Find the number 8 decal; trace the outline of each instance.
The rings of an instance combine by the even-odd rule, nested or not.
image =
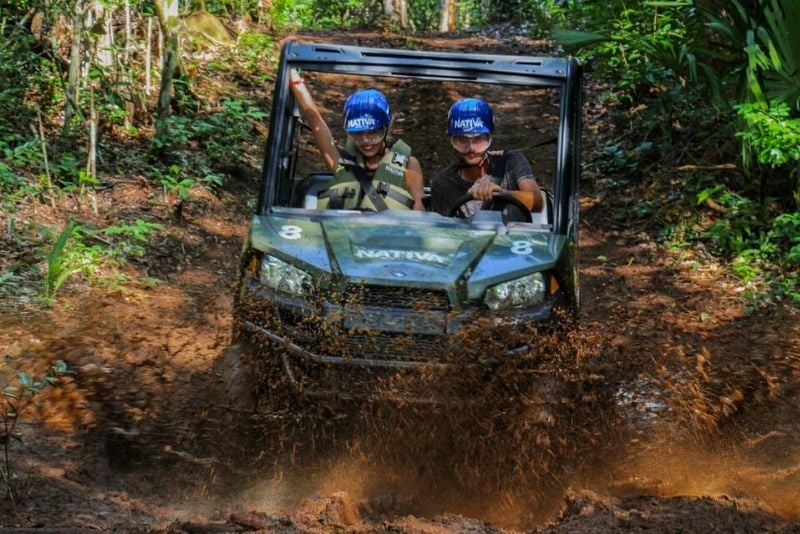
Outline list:
[[[285,225],[281,227],[281,231],[277,234],[284,239],[295,240],[302,238],[302,230],[299,226],[293,225]]]
[[[527,255],[533,253],[533,247],[531,242],[527,241],[519,240],[521,241],[513,241],[511,244],[511,253],[519,255]]]

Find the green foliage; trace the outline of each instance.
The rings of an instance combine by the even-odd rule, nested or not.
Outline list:
[[[240,157],[244,144],[252,140],[253,122],[262,122],[266,115],[256,107],[236,99],[223,98],[221,102],[222,106],[219,111],[200,118],[172,115],[166,119],[168,138],[162,140],[156,139],[154,143],[157,149],[174,149],[195,142],[202,146],[214,162],[235,161]]]
[[[408,13],[411,25],[414,29],[421,30],[432,30],[438,28],[440,13],[440,0],[408,0]]]
[[[151,238],[153,234],[163,229],[162,224],[148,223],[137,219],[133,225],[121,225],[111,226],[101,229],[94,229],[83,226],[76,229],[74,239],[66,254],[66,262],[80,270],[91,281],[97,281],[103,284],[103,280],[118,278],[119,274],[114,269],[125,264],[130,257],[144,256],[145,252],[144,245]]]
[[[26,300],[36,296],[39,290],[38,285],[41,275],[36,265],[30,264],[26,262],[17,262],[9,265],[0,271],[0,299],[12,298],[17,301],[24,296]]]
[[[762,207],[719,184],[701,191],[697,195],[698,204],[703,203],[710,199],[725,209],[722,217],[713,222],[706,232],[706,237],[710,238],[721,253],[731,256],[735,256],[752,247],[756,244],[763,230],[760,213]]]
[[[636,103],[638,94],[646,87],[656,87],[672,79],[682,84],[698,78],[698,62],[695,54],[687,43],[697,31],[692,4],[688,2],[647,2],[635,8],[616,1],[610,6],[602,5],[603,14],[599,3],[582,9],[593,17],[590,29],[555,28],[550,34],[569,51],[577,53],[602,76],[616,79],[614,94],[632,104]]]
[[[785,256],[786,261],[800,267],[800,212],[781,214],[774,219],[772,227],[769,232],[768,237],[771,242],[775,243],[776,250],[782,250],[786,251]]]
[[[316,27],[323,28],[344,28],[353,26],[372,25],[382,16],[383,10],[382,2],[378,0],[316,0],[312,3],[311,12],[311,24]]]
[[[800,118],[790,118],[790,107],[784,102],[772,102],[768,110],[759,103],[746,103],[735,106],[746,128],[736,134],[755,155],[758,163],[772,167],[779,167],[794,162],[800,162]]]
[[[709,8],[703,12],[708,21],[707,25],[719,39],[703,52],[715,60],[720,78],[732,78],[740,101],[756,100],[765,104],[772,100],[786,103],[800,111],[800,36],[794,29],[800,26],[800,5],[794,0],[758,0],[747,8],[737,0],[727,0],[728,8],[719,13],[716,9]]]
[[[273,28],[280,31],[288,30],[300,26],[308,25],[312,19],[312,0],[272,0],[268,15],[269,20]]]
[[[130,257],[143,256],[146,252],[144,246],[154,234],[164,229],[162,225],[137,219],[133,224],[108,226],[102,229],[92,229],[70,221],[56,239],[51,251],[46,255],[47,269],[41,301],[45,304],[53,304],[57,291],[73,273],[80,271],[91,281],[105,283],[109,280],[124,280],[124,274],[121,279],[119,272],[110,272],[103,276],[97,276],[102,270],[122,266]],[[120,284],[112,282],[113,287]]]
[[[607,146],[603,149],[599,163],[599,168],[609,174],[620,176],[630,176],[638,173],[641,164],[649,153],[650,155],[654,148],[654,144],[649,141],[644,141],[632,150],[626,150],[619,144],[614,144]]]
[[[160,279],[152,277],[145,276],[138,279],[138,283],[143,286],[151,288],[159,285],[163,282]]]
[[[165,194],[177,194],[181,200],[185,200],[189,198],[189,194],[191,187],[196,183],[192,178],[183,178],[183,171],[179,165],[170,165],[166,174],[160,174],[157,178],[158,183],[164,188]]]
[[[164,229],[163,225],[155,223],[146,222],[138,218],[132,225],[115,225],[109,226],[101,231],[106,235],[115,237],[119,240],[113,247],[124,256],[142,256],[146,253],[142,245],[147,243],[151,239],[152,235]]]
[[[778,190],[778,194],[786,199],[785,204],[791,206],[790,198],[795,207],[800,206],[800,174],[798,165],[800,161],[800,118],[790,118],[790,108],[786,103],[771,101],[769,107],[759,102],[752,102],[735,106],[744,127],[736,134],[742,141],[742,154],[745,165],[752,167],[751,162],[753,158],[761,166],[769,167],[772,171],[760,173],[763,187],[769,185]]]
[[[76,191],[82,195],[86,192],[87,187],[90,188],[99,184],[99,180],[95,177],[90,175],[83,164],[79,162],[75,154],[71,152],[62,152],[56,155],[54,164],[51,168],[54,184],[58,186],[64,193],[71,193]]]
[[[17,384],[4,387],[2,394],[3,400],[0,416],[3,424],[3,431],[2,435],[4,458],[3,465],[0,469],[0,474],[6,489],[6,495],[14,505],[16,499],[14,483],[15,476],[12,470],[12,459],[11,448],[12,438],[20,439],[15,434],[16,425],[27,410],[45,390],[57,386],[61,376],[72,373],[64,361],[58,359],[47,371],[43,376],[37,379],[24,372],[19,373]]]
[[[457,29],[481,27],[486,25],[510,23],[525,28],[533,37],[546,37],[554,25],[572,13],[575,6],[569,8],[561,7],[552,0],[458,0],[457,5]],[[407,14],[411,28],[418,31],[438,30],[441,11],[441,0],[408,0]],[[362,19],[357,19],[339,21],[345,25],[370,23]],[[334,2],[340,4],[344,2]]]
[[[43,294],[43,298],[51,301],[54,300],[57,292],[61,286],[72,273],[80,269],[80,265],[75,265],[65,261],[65,253],[67,242],[72,236],[77,227],[76,223],[70,220],[60,233],[55,242],[51,251],[46,255],[47,269],[44,282]]]
[[[3,7],[3,15],[0,19],[0,85],[0,134],[4,132],[3,123],[11,125],[13,130],[21,130],[20,126],[30,121],[31,116],[35,116],[32,110],[26,104],[25,100],[26,92],[39,84],[45,67],[35,51],[35,38],[23,28],[14,24],[23,16],[27,9],[22,6],[7,6]],[[19,18],[15,17],[13,13],[6,14],[12,7],[16,7]]]
[[[194,117],[174,115],[165,119],[170,134],[162,141],[155,140],[155,146],[160,150],[169,150],[172,156],[179,160],[179,164],[173,164],[164,169],[158,167],[152,171],[152,178],[165,189],[165,203],[168,195],[175,194],[182,201],[188,198],[190,189],[197,184],[213,192],[223,184],[223,177],[213,169],[226,165],[240,162],[245,151],[261,138],[254,134],[254,124],[262,122],[266,115],[256,107],[237,99],[222,98],[220,110],[204,116]]]
[[[796,285],[800,278],[800,212],[784,213],[771,218],[769,207],[754,202],[731,191],[723,185],[719,185],[704,189],[697,194],[698,203],[704,203],[711,199],[723,208],[723,213],[707,227],[702,237],[713,243],[719,253],[732,259],[731,271],[744,282],[760,280],[770,288],[773,295],[786,295],[800,303],[800,291]]]
[[[0,192],[10,192],[20,188],[26,183],[26,178],[18,171],[24,169],[37,169],[41,159],[40,142],[37,138],[28,139],[9,135],[4,138],[0,138]]]
[[[570,9],[565,9],[552,0],[495,0],[491,2],[472,1],[467,3],[462,9],[470,13],[470,19],[475,25],[501,23],[523,23],[533,37],[547,37],[555,24],[563,20],[564,15],[570,13]]]
[[[221,102],[222,106],[221,110],[208,116],[205,121],[197,121],[195,125],[194,134],[204,145],[211,159],[221,161],[238,159],[241,154],[242,146],[252,139],[253,123],[262,122],[267,115],[256,107],[237,99],[222,98]]]
[[[697,201],[714,206],[712,220],[669,221],[661,234],[679,249],[701,240],[711,244],[711,251],[731,260],[731,272],[753,287],[753,296],[797,298],[798,262],[796,212],[789,212],[800,203],[798,167],[800,139],[796,110],[800,108],[800,68],[800,35],[792,29],[800,26],[800,3],[787,0],[722,0],[708,4],[688,1],[631,3],[613,0],[604,3],[582,2],[571,5],[570,18],[564,18],[564,27],[553,34],[570,51],[575,51],[600,76],[611,81],[607,100],[612,104],[611,115],[626,132],[627,142],[610,142],[596,161],[599,169],[615,179],[611,183],[627,184],[654,157],[687,159],[711,164],[716,156],[726,163],[735,155],[736,146],[729,141],[738,137],[744,146],[745,178],[726,182],[720,177],[708,177],[697,190]],[[643,199],[627,214],[649,217],[654,211],[654,206]],[[652,140],[659,150],[637,153],[637,142],[629,137],[635,131],[638,139]],[[685,182],[690,191],[694,184]]]
[[[259,75],[262,81],[267,81],[269,75],[271,78],[271,72],[270,68],[274,60],[275,52],[275,45],[272,37],[262,32],[252,31],[244,31],[238,37],[237,45],[234,51],[235,56],[239,61],[244,60],[244,68],[250,72]]]
[[[754,97],[762,101],[767,100],[791,104],[795,109],[800,110],[800,36],[796,30],[800,25],[800,5],[794,0],[761,0],[762,13],[766,23],[748,31],[747,37],[748,73],[749,86]]]
[[[757,25],[755,15],[750,13],[736,0],[728,0],[728,8],[721,12],[711,7],[701,10],[706,22],[706,26],[715,34],[716,40],[710,44],[705,54],[714,60],[718,79],[732,81],[738,98],[746,100],[748,80],[753,78],[753,65],[749,57],[753,51],[753,42],[754,30]]]
[[[127,116],[126,104],[131,103],[132,94],[130,84],[120,80],[120,69],[128,67],[123,65],[108,66],[96,64],[88,71],[87,83],[91,83],[94,89],[81,92],[81,104],[84,109],[90,109],[90,92],[94,101],[94,105],[100,117],[102,117],[104,123],[120,125]],[[122,50],[112,50],[116,54],[121,54]]]

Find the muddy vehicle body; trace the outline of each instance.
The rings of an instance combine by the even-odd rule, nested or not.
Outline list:
[[[284,380],[307,396],[357,397],[375,395],[375,381],[422,368],[470,365],[462,359],[455,363],[444,355],[458,351],[460,330],[478,319],[508,326],[551,320],[558,309],[577,311],[579,303],[577,260],[580,162],[581,69],[574,59],[396,50],[290,42],[283,47],[276,81],[260,199],[245,242],[234,310],[234,342],[224,355],[228,388],[241,394],[240,373]],[[536,172],[546,198],[545,211],[532,214],[529,221],[510,221],[506,210],[480,210],[472,218],[448,217],[432,212],[316,209],[317,196],[331,179],[313,146],[288,86],[289,68],[300,68],[307,80],[316,80],[313,93],[330,115],[327,121],[333,131],[341,121],[339,111],[348,91],[360,87],[400,83],[397,89],[441,96],[441,104],[430,98],[435,109],[399,116],[403,136],[414,146],[414,130],[436,128],[436,137],[446,144],[443,125],[454,90],[469,96],[481,91],[489,101],[499,98],[501,86],[523,93],[506,97],[503,106],[518,114],[526,99],[538,94],[545,102],[532,112],[532,130],[511,142],[549,148],[549,155],[532,158],[550,161],[550,169]],[[429,179],[444,163],[416,152]],[[452,159],[446,145],[427,151]],[[344,89],[325,91],[340,78]],[[418,389],[409,395],[418,399],[427,396]],[[500,208],[509,203],[500,197],[496,205]],[[508,352],[524,350],[525,346],[514,346]]]

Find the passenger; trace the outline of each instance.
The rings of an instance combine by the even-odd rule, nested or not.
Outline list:
[[[328,169],[335,175],[328,188],[320,194],[318,207],[322,209],[356,209],[363,208],[379,211],[387,209],[407,209],[424,210],[423,199],[423,178],[419,161],[411,155],[411,148],[400,139],[388,146],[387,135],[391,120],[390,106],[384,94],[375,89],[364,89],[350,95],[344,105],[344,128],[348,135],[347,143],[342,150],[338,147],[297,70],[290,70],[290,88],[301,112],[311,128],[317,146]]]
[[[464,98],[451,105],[448,115],[447,133],[459,160],[439,172],[433,180],[431,190],[431,209],[447,217],[459,199],[470,193],[475,199],[462,207],[462,214],[468,217],[474,214],[476,210],[488,207],[494,191],[528,191],[533,195],[523,195],[531,201],[524,202],[532,212],[542,211],[544,203],[530,164],[521,152],[510,150],[490,150],[494,128],[493,112],[489,104],[480,98]]]

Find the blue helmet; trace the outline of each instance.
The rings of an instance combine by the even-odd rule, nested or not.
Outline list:
[[[477,98],[464,98],[453,104],[449,110],[448,117],[447,133],[450,135],[476,135],[490,133],[494,131],[493,113],[491,108],[488,103],[481,99]]]
[[[389,103],[385,95],[377,89],[370,88],[358,91],[350,95],[344,103],[344,130],[349,133],[357,133],[385,127],[388,127],[391,120],[391,113]]]

